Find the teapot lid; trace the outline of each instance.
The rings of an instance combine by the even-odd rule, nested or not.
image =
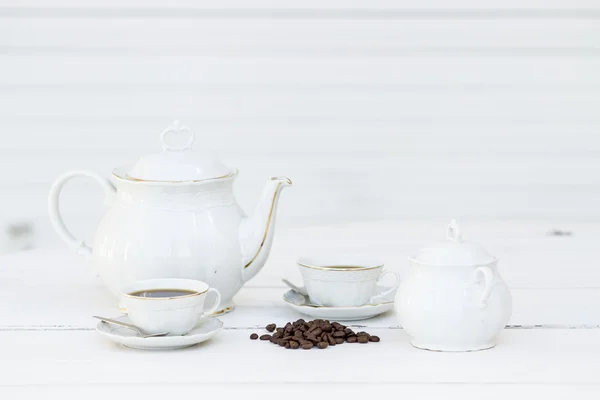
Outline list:
[[[127,178],[135,180],[172,182],[193,181],[222,178],[232,176],[235,172],[224,165],[218,160],[203,156],[199,153],[192,150],[192,145],[194,141],[194,133],[186,126],[181,125],[179,121],[175,121],[160,133],[160,138],[162,142],[163,151],[141,157],[127,173]],[[169,144],[168,138],[171,134],[180,136],[187,135],[187,142],[182,145]]]
[[[497,260],[491,255],[480,245],[476,243],[467,241],[463,241],[460,228],[456,220],[452,220],[447,229],[447,239],[433,244],[427,247],[420,249],[417,253],[411,260],[421,264],[441,266],[466,266],[487,265]]]

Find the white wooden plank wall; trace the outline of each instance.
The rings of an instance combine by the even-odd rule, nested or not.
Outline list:
[[[133,1],[1,0],[0,11],[0,221],[33,219],[46,242],[57,238],[47,233],[46,196],[52,179],[69,168],[88,168],[108,175],[113,167],[158,149],[158,132],[176,117],[197,131],[197,147],[217,154],[241,171],[235,189],[242,206],[252,208],[267,177],[288,174],[296,184],[282,198],[281,219],[290,223],[358,221],[411,218],[480,218],[600,220],[600,6],[596,1],[456,1],[316,1]],[[67,221],[88,234],[103,211],[100,190],[91,182],[72,182],[63,197]]]

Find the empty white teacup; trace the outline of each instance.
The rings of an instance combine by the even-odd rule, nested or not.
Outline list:
[[[213,313],[217,308],[221,299],[220,293],[206,283],[198,280],[171,278],[173,279],[154,279],[138,281],[121,290],[122,303],[126,309],[127,313],[133,324],[141,328],[148,333],[156,333],[167,332],[171,335],[183,335],[193,329],[204,315]],[[216,295],[212,305],[208,309],[204,308],[207,295],[212,292]]]
[[[297,262],[304,281],[305,288],[312,302],[319,305],[338,307],[349,307],[380,303],[386,296],[397,290],[400,282],[399,275],[393,271],[383,271],[383,263],[363,256],[334,256],[330,257],[301,257]],[[395,275],[395,285],[380,293],[375,293],[377,283],[386,275]]]

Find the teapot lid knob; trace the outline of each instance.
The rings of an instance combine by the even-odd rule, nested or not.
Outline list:
[[[186,126],[182,125],[178,120],[176,120],[162,131],[160,137],[162,144],[163,150],[172,150],[179,151],[183,150],[190,149],[194,141],[194,134],[191,129]],[[177,135],[188,134],[188,140],[185,144],[181,145],[177,145],[169,144],[167,140],[167,136],[172,133]]]
[[[454,219],[453,219],[448,226],[447,231],[447,239],[451,240],[458,243],[462,242],[462,233],[458,224],[456,220]]]
[[[142,157],[125,173],[126,179],[132,179],[138,181],[169,182],[179,184],[183,182],[194,183],[210,179],[232,178],[237,171],[229,168],[206,152],[206,148],[201,152],[193,151],[192,146],[195,137],[191,129],[176,120],[160,133],[162,148],[161,152],[149,154]]]

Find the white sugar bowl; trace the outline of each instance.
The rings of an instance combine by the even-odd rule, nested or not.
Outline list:
[[[495,347],[497,336],[504,328],[512,313],[512,298],[507,286],[499,274],[497,267],[498,260],[485,251],[483,247],[475,243],[462,240],[460,229],[455,220],[448,227],[447,239],[422,249],[413,257],[409,258],[410,268],[408,274],[402,281],[398,290],[395,303],[400,324],[411,339],[411,344],[417,348],[436,351],[473,351]]]

